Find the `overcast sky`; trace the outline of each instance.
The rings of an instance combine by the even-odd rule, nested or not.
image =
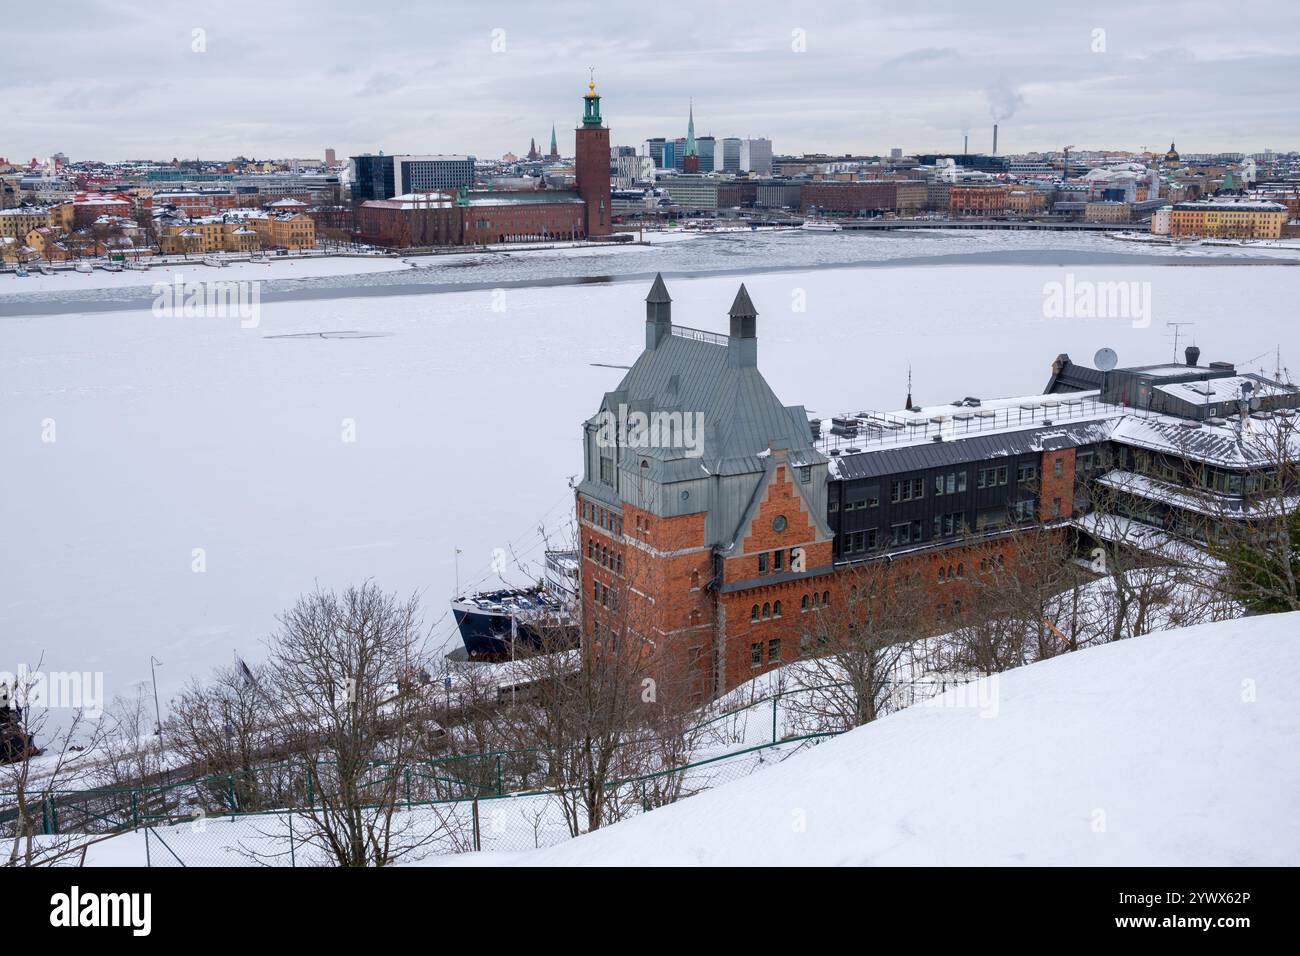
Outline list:
[[[697,135],[770,136],[777,152],[871,153],[960,149],[966,130],[973,150],[988,151],[995,114],[999,120],[1001,153],[1062,147],[1166,148],[1172,139],[1185,153],[1300,148],[1300,2],[1265,0],[1243,7],[1222,3],[1084,2],[1080,3],[822,2],[808,6],[766,0],[596,4],[568,0],[424,3],[317,0],[312,3],[61,0],[50,7],[26,5],[4,17],[5,51],[0,70],[0,155],[18,162],[62,151],[72,158],[318,157],[330,146],[342,156],[363,151],[472,153],[484,158],[524,152],[532,136],[545,148],[554,121],[563,153],[570,154],[589,66],[594,66],[604,115],[615,145],[637,145],[652,135],[684,135],[689,99],[694,97]]]

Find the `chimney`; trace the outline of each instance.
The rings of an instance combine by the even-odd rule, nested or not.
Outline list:
[[[963,149],[963,156],[965,157],[968,152],[968,141],[969,137],[967,133],[965,136],[964,134]]]
[[[657,273],[649,293],[646,298],[646,350],[654,350],[660,342],[671,335],[671,300],[661,275]]]
[[[993,127],[993,134],[992,155],[996,157],[998,150],[998,125],[995,123]]]
[[[734,367],[757,368],[756,311],[745,287],[742,282],[729,313],[730,321],[730,338],[728,346],[728,364]]]
[[[1196,345],[1186,347],[1185,352],[1186,364],[1193,367],[1197,366],[1198,361],[1200,354],[1200,350]]]

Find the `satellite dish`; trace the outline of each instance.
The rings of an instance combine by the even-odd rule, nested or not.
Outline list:
[[[1106,372],[1112,370],[1117,366],[1118,360],[1117,352],[1110,348],[1102,348],[1095,353],[1094,360],[1095,367],[1099,370]]]

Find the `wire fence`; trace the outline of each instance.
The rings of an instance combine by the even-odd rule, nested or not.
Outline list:
[[[279,835],[292,848],[310,831],[310,813],[319,809],[319,780],[329,776],[329,764],[286,758],[238,772],[135,787],[103,787],[47,792],[27,802],[41,835],[110,833],[151,828],[159,846],[150,846],[150,856],[166,860],[172,843],[202,843],[207,827],[238,827],[243,819],[298,818],[297,836]],[[496,833],[531,833],[533,845],[550,845],[545,835],[556,830],[556,810],[538,808],[549,799],[559,806],[559,823],[567,834],[580,827],[562,792],[543,793],[546,779],[553,777],[547,755],[534,748],[439,756],[398,766],[376,762],[362,783],[363,793],[392,793],[409,814],[418,806],[447,808],[449,841],[458,845],[467,829],[481,845],[487,820],[489,844]],[[640,783],[640,804],[651,807],[662,802],[661,791],[690,794],[751,764],[757,768],[792,741],[814,740],[851,729],[852,721],[837,722],[827,699],[848,692],[848,685],[833,682],[786,687],[736,705],[704,720],[687,732],[694,764],[621,780],[610,795],[607,812],[618,815],[637,804],[635,784]],[[944,675],[885,682],[881,714],[914,705],[974,678],[968,675]],[[515,809],[527,827],[497,808],[465,819],[464,806],[503,799],[526,802]],[[10,836],[16,824],[15,796],[0,794],[0,835]],[[632,738],[620,746],[631,748],[648,741]],[[240,834],[245,843],[256,846],[255,834]],[[521,837],[513,840],[519,850],[528,848]],[[627,760],[624,766],[641,766],[639,761]],[[724,763],[708,771],[715,759]]]
[[[524,852],[557,845],[591,829],[581,789],[533,791],[449,801],[432,801],[401,806],[393,816],[394,845],[410,848],[402,860],[475,851]],[[145,862],[148,867],[257,866],[290,867],[338,865],[323,833],[307,809],[254,814],[238,813],[215,817],[199,814],[188,820],[151,819],[142,826]],[[599,819],[602,826],[625,820],[745,777],[838,734],[829,732],[754,746],[662,771],[610,782],[602,788]]]

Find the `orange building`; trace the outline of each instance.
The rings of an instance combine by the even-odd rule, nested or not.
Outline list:
[[[987,217],[1004,215],[1008,209],[1009,186],[1001,185],[953,185],[949,192],[949,215],[953,217]]]

